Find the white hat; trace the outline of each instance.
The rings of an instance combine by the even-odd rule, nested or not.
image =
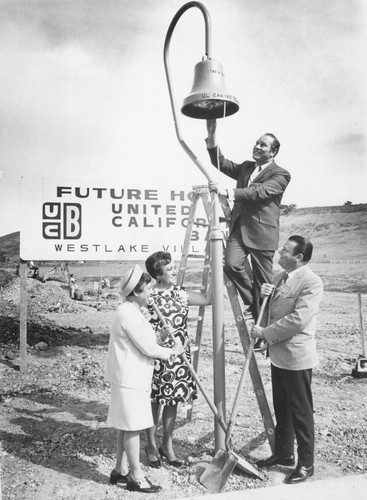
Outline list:
[[[127,297],[134,289],[138,283],[143,273],[143,271],[140,266],[137,263],[135,266],[128,271],[122,279],[121,284],[121,294],[123,297]]]

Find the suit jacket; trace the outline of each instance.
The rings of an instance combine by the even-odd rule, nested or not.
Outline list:
[[[168,359],[172,353],[172,349],[166,348],[158,345],[156,341],[156,336],[149,322],[144,316],[137,305],[129,302],[125,302],[118,307],[115,314],[112,325],[107,358],[105,377],[108,381],[124,387],[141,390],[150,391],[154,365],[154,358]]]
[[[249,179],[255,168],[255,161],[248,161],[238,164],[224,158],[219,148],[208,148],[212,164],[226,175],[237,181],[234,193],[235,197],[231,216],[230,227],[230,233],[236,222],[240,219],[241,230],[243,242],[247,247],[259,250],[269,250],[274,251],[278,248],[279,240],[279,229],[280,205],[283,194],[291,178],[289,172],[277,165],[274,161],[259,174],[251,185],[247,187]],[[217,154],[219,158],[219,167],[217,161]]]
[[[278,286],[285,272],[282,272],[275,277],[274,284],[279,283],[269,303],[270,323],[263,331],[264,336],[269,345],[269,355],[272,363],[277,367],[290,370],[300,370],[312,368],[318,364],[315,336],[316,328],[316,317],[323,294],[323,285],[321,279],[306,264],[288,281],[284,285]]]

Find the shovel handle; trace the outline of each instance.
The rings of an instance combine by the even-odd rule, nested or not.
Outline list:
[[[249,368],[250,363],[253,353],[255,339],[251,339],[246,358],[244,367],[243,368],[239,384],[236,393],[232,410],[228,424],[228,429],[226,435],[226,445],[228,449],[228,445],[238,408],[239,403],[240,395],[242,391]],[[260,324],[269,296],[265,296],[262,302],[259,314],[256,322],[256,326]]]
[[[194,369],[194,368],[189,361],[185,353],[183,353],[179,356],[181,356],[184,362],[188,368],[191,374],[203,395],[205,399],[213,413],[217,421],[223,429],[226,434],[228,429],[223,419],[219,413],[216,407],[211,400],[210,397]],[[153,308],[161,322],[163,326],[167,327],[168,323],[157,306],[153,301],[151,304]],[[169,332],[169,334],[174,341],[174,336]]]
[[[363,324],[362,305],[361,293],[359,291],[358,293],[358,301],[359,317],[360,329],[362,348],[362,356],[364,357],[366,356],[365,349],[365,340]]]

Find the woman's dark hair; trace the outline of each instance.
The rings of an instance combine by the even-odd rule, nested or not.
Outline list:
[[[289,237],[289,241],[292,241],[296,243],[296,245],[293,250],[293,255],[299,254],[303,254],[303,262],[309,262],[311,259],[313,251],[313,245],[310,240],[304,237],[298,235],[294,235]]]
[[[172,258],[170,252],[161,251],[157,251],[148,257],[145,262],[146,269],[152,278],[157,279],[158,277],[163,275],[163,267],[171,262]]]
[[[151,282],[152,279],[150,275],[144,272],[143,272],[137,284],[128,296],[128,297],[134,295],[134,293],[139,294],[141,293],[147,284]]]

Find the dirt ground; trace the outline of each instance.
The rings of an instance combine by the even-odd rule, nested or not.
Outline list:
[[[144,494],[127,492],[122,485],[115,487],[108,485],[109,474],[114,465],[115,431],[106,426],[110,387],[104,382],[103,373],[108,343],[109,328],[116,301],[113,294],[106,294],[99,310],[93,301],[78,302],[70,300],[67,285],[54,281],[44,283],[28,278],[28,338],[27,371],[21,375],[19,368],[19,280],[10,273],[2,284],[0,295],[1,361],[2,382],[1,386],[2,494],[4,500],[66,499],[71,500],[147,498]],[[352,378],[351,373],[361,352],[357,294],[326,291],[318,320],[318,345],[320,364],[314,371],[313,386],[315,405],[316,441],[315,476],[309,481],[367,473],[366,448],[367,378]],[[160,470],[148,467],[144,451],[145,437],[141,435],[141,460],[147,476],[154,482],[163,486],[162,492],[148,497],[153,499],[172,500],[211,493],[198,481],[206,465],[212,461],[214,448],[213,416],[201,394],[194,407],[193,418],[188,421],[186,409],[180,409],[174,437],[177,455],[186,461],[181,469],[170,468],[165,462]],[[252,463],[270,453],[252,384],[249,378],[242,397],[233,437],[233,447]],[[242,347],[227,298],[225,298],[226,348],[226,385],[227,413],[230,412],[244,359]],[[279,466],[262,472],[262,480],[235,470],[228,479],[224,491],[245,490],[275,485],[283,481],[290,469]],[[211,311],[208,307],[200,355],[199,375],[208,391],[212,393],[213,365],[212,360]],[[263,354],[255,354],[269,403],[272,410],[269,362]],[[158,444],[162,435],[158,429]]]

